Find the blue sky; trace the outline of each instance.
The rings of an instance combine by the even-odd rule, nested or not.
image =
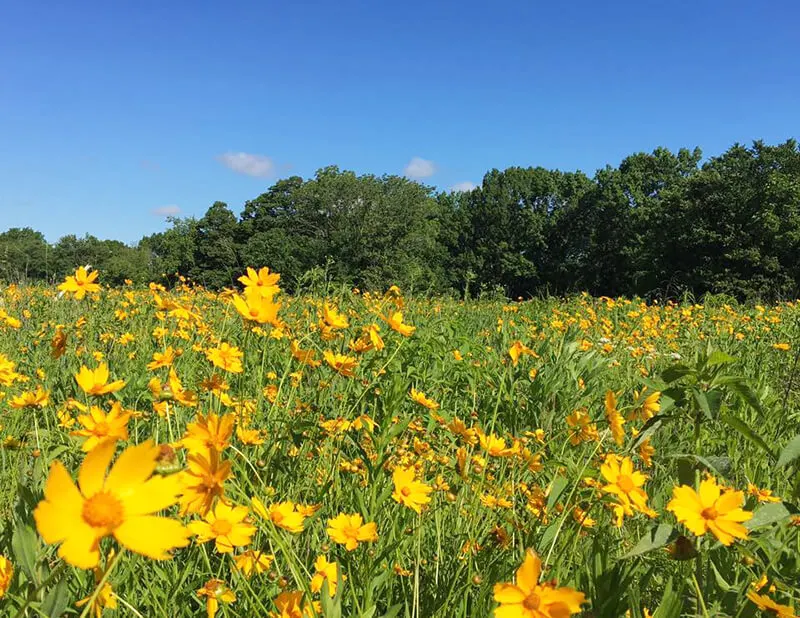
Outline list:
[[[0,27],[0,229],[31,225],[52,241],[69,232],[132,241],[165,227],[164,212],[199,217],[214,200],[226,201],[238,215],[245,200],[259,195],[280,176],[307,175],[330,163],[362,173],[407,173],[443,189],[480,181],[487,169],[536,165],[590,173],[635,151],[701,146],[707,156],[720,153],[734,142],[781,141],[800,134],[800,36],[800,5],[795,0],[753,1],[596,2],[493,1],[315,2],[144,0],[134,2],[4,2]]]

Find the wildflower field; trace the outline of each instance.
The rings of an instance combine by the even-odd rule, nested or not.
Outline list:
[[[733,616],[796,616],[800,598],[800,385],[796,384],[800,303],[745,307],[716,296],[700,304],[581,297],[514,302],[406,298],[397,287],[378,294],[331,287],[305,296],[282,293],[278,274],[249,268],[238,288],[214,293],[185,284],[175,288],[104,288],[101,273],[80,268],[59,287],[7,286],[0,291],[0,511],[0,616],[13,616],[482,617],[512,618]]]

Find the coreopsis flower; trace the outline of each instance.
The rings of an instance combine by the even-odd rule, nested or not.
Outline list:
[[[170,558],[169,550],[188,545],[189,532],[179,521],[154,514],[175,504],[181,491],[181,484],[179,475],[153,476],[161,449],[151,441],[130,447],[122,453],[106,475],[106,471],[114,455],[115,443],[107,440],[87,454],[80,468],[77,487],[60,460],[52,463],[44,491],[44,498],[34,510],[34,517],[39,533],[47,544],[60,544],[58,555],[73,566],[85,569],[94,568],[99,562],[99,541],[107,536],[113,536],[119,544],[133,552],[158,560]]]
[[[428,409],[433,410],[438,410],[440,406],[436,401],[427,397],[425,393],[414,388],[411,388],[410,393],[410,398],[417,403]]]
[[[374,323],[364,327],[364,335],[368,337],[372,347],[377,351],[384,350],[385,344],[380,334],[380,326]]]
[[[326,350],[323,355],[325,360],[332,369],[341,375],[348,377],[354,377],[354,369],[358,364],[357,359],[338,353]]]
[[[424,505],[428,504],[432,500],[429,494],[433,491],[430,486],[422,482],[415,480],[416,474],[414,467],[396,467],[393,472],[393,479],[394,489],[392,496],[395,501],[411,509],[420,514]]]
[[[638,451],[639,455],[646,466],[652,465],[652,457],[655,453],[655,448],[651,445],[650,438],[647,438],[640,443]]]
[[[493,433],[487,434],[479,431],[478,436],[482,448],[489,456],[496,457],[507,457],[515,455],[519,452],[517,445],[508,447],[504,438],[500,437]]]
[[[3,354],[0,352],[0,385],[5,386],[11,386],[15,380],[19,379],[20,375],[15,370],[16,364]]]
[[[750,483],[748,486],[748,493],[756,498],[759,503],[774,503],[781,502],[781,498],[774,496],[772,490],[759,488],[754,484]]]
[[[770,617],[785,618],[798,618],[794,611],[793,607],[786,605],[779,604],[766,595],[762,595],[751,589],[747,594],[747,598],[756,605],[759,609]]]
[[[196,513],[204,517],[211,508],[215,500],[224,498],[224,483],[231,475],[231,462],[222,460],[215,449],[210,449],[207,455],[199,454],[190,454],[187,458],[187,469],[181,473],[181,478],[183,489],[180,499],[181,514]]]
[[[271,566],[274,560],[274,556],[263,552],[250,549],[240,554],[234,556],[234,569],[240,573],[246,578],[266,572]]]
[[[782,342],[780,343],[774,343],[772,347],[777,350],[782,351],[786,351],[790,350],[790,346],[791,347],[789,343]]]
[[[327,533],[334,542],[345,545],[346,550],[351,551],[355,550],[360,542],[372,542],[377,541],[378,537],[376,525],[374,522],[364,523],[361,514],[347,514],[341,513],[337,517],[328,520],[328,524]]]
[[[208,457],[210,449],[216,450],[219,454],[229,446],[235,423],[235,415],[231,413],[226,414],[221,417],[213,412],[206,415],[197,414],[195,421],[187,424],[185,434],[180,443],[190,454],[200,454]]]
[[[204,543],[214,539],[217,552],[222,553],[232,553],[234,548],[248,545],[257,528],[248,522],[249,509],[245,506],[229,505],[222,501],[218,501],[214,509],[208,511],[203,520],[193,521],[188,524],[189,530],[196,535],[198,543]]]
[[[667,504],[667,510],[671,511],[681,523],[697,536],[701,536],[710,531],[723,545],[731,545],[735,539],[747,539],[747,529],[741,524],[751,519],[754,514],[741,508],[744,502],[744,492],[731,489],[723,490],[712,476],[701,481],[698,492],[686,485],[673,488],[673,499]]]
[[[290,501],[274,503],[267,508],[257,496],[251,499],[251,506],[254,512],[264,519],[270,521],[275,525],[292,533],[297,534],[303,531],[306,515],[301,512],[296,504]]]
[[[412,335],[417,328],[405,323],[402,312],[398,311],[386,316],[386,320],[391,329],[406,337]]]
[[[321,591],[325,581],[328,581],[328,591],[330,596],[335,596],[338,587],[339,567],[337,563],[328,561],[325,555],[321,555],[316,558],[314,565],[315,572],[310,583],[310,588],[313,593],[317,593]],[[348,579],[346,575],[342,573],[342,581]]]
[[[86,438],[81,447],[84,452],[89,452],[102,442],[107,440],[116,441],[124,441],[128,439],[128,433],[127,424],[133,411],[126,411],[119,402],[113,402],[108,413],[96,406],[91,406],[87,414],[78,415],[77,421],[83,428],[72,431],[71,435]]]
[[[591,419],[586,410],[582,409],[576,409],[571,414],[566,417],[566,422],[570,429],[569,440],[571,445],[576,446],[587,441],[595,441],[599,439],[599,435],[595,424],[591,422]]]
[[[232,373],[241,373],[243,370],[242,362],[243,352],[237,347],[228,345],[228,343],[222,342],[219,347],[210,349],[206,351],[206,357],[216,367]]]
[[[175,360],[177,355],[176,352],[172,346],[168,346],[164,352],[153,352],[152,361],[146,365],[148,370],[155,370],[164,367],[170,367]]]
[[[631,507],[649,516],[656,515],[647,504],[648,498],[643,486],[648,477],[644,474],[633,469],[633,463],[630,458],[626,457],[621,458],[613,454],[608,454],[601,466],[600,471],[607,484],[601,488],[603,492],[614,495],[628,512]]]
[[[77,374],[75,374],[75,379],[77,383],[84,392],[90,395],[103,395],[119,391],[125,386],[124,380],[119,380],[109,383],[109,371],[106,363],[100,363],[96,369],[92,370],[85,366],[82,366]]]
[[[628,416],[628,420],[632,421],[639,419],[647,421],[660,411],[661,406],[659,400],[661,395],[661,391],[655,391],[651,393],[647,392],[646,386],[641,392],[635,391],[635,398],[642,402],[639,406],[632,409]]]
[[[245,445],[254,446],[263,444],[265,440],[263,431],[258,429],[243,427],[242,425],[238,425],[236,431],[237,438]]]
[[[304,593],[301,591],[284,591],[277,596],[274,600],[276,610],[269,614],[269,618],[312,618],[321,614],[321,605],[317,602],[304,602]]]
[[[508,352],[509,357],[511,358],[512,364],[515,368],[517,366],[520,358],[524,355],[528,355],[535,356],[535,353],[528,347],[521,343],[523,342],[516,340],[509,349]]]
[[[17,396],[11,398],[9,405],[13,408],[17,409],[28,408],[32,408],[36,407],[41,408],[49,404],[49,392],[45,390],[40,384],[35,391],[26,391]]]
[[[323,304],[322,316],[322,320],[327,327],[334,330],[339,330],[347,328],[349,324],[347,317],[343,314],[337,311],[338,310],[327,303]]]
[[[186,407],[193,407],[197,406],[197,396],[195,392],[184,389],[175,369],[171,367],[169,372],[168,385],[172,400]]]
[[[300,362],[311,367],[319,367],[320,361],[314,359],[315,354],[315,350],[302,350],[300,347],[299,341],[295,339],[290,344],[290,351],[293,357]]]
[[[236,597],[233,591],[222,580],[213,578],[204,583],[206,584],[195,593],[206,600],[206,604],[207,618],[213,618],[216,616],[220,603],[230,604],[236,601]]]
[[[281,291],[278,285],[280,278],[280,274],[271,272],[268,267],[263,267],[257,271],[251,267],[247,267],[247,274],[239,277],[238,281],[244,285],[247,290],[252,290],[252,293],[265,297],[272,298]]]
[[[624,420],[617,408],[616,394],[612,391],[608,390],[605,395],[604,404],[606,417],[613,437],[617,445],[622,445],[625,439]]]
[[[581,611],[580,606],[586,602],[584,594],[568,587],[558,587],[552,582],[539,583],[541,571],[541,561],[534,551],[528,550],[524,561],[517,571],[515,583],[499,583],[494,586],[494,599],[499,605],[494,611],[495,618],[565,618]]]
[[[12,562],[4,556],[0,554],[0,599],[3,598],[10,587],[14,572],[14,567]]]
[[[263,296],[259,291],[251,291],[255,288],[251,287],[246,289],[243,296],[236,294],[232,297],[232,301],[236,310],[241,316],[247,320],[256,322],[259,324],[270,324],[274,326],[278,325],[278,314],[281,304],[273,302],[272,296]]]
[[[76,269],[74,275],[68,275],[63,282],[57,287],[61,292],[73,294],[76,299],[83,299],[87,293],[97,293],[100,289],[100,285],[95,282],[99,275],[98,271],[94,270],[88,273],[85,267],[81,266]]]
[[[107,608],[112,610],[117,608],[117,598],[110,583],[106,580],[92,601],[92,595],[80,600],[75,603],[76,607],[83,607],[91,602],[90,612],[94,614],[95,618],[102,618],[103,610]],[[105,573],[109,566],[113,561],[115,553],[113,548],[106,559],[106,568],[95,567],[93,570],[95,583],[96,587],[103,580]]]

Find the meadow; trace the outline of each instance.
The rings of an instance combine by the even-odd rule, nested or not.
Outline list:
[[[395,286],[377,294],[328,285],[308,294],[286,295],[276,272],[249,269],[238,288],[213,293],[185,282],[174,289],[103,286],[103,274],[80,268],[58,287],[7,285],[0,293],[0,514],[0,616],[275,617],[431,617],[566,618],[570,615],[638,618],[796,616],[800,593],[800,387],[797,383],[800,304],[740,305],[726,297],[709,297],[702,303],[580,296],[525,301],[410,298]]]

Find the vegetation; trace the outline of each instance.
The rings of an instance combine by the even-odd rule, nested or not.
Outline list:
[[[269,264],[283,275],[283,285],[291,292],[319,279],[320,268],[339,282],[365,289],[385,289],[394,283],[414,292],[456,292],[463,297],[496,290],[516,299],[587,291],[595,295],[638,295],[650,299],[721,293],[744,299],[786,299],[800,295],[800,150],[794,139],[773,147],[757,141],[750,148],[738,144],[701,164],[700,149],[633,154],[614,167],[601,168],[592,179],[580,172],[515,167],[487,172],[480,187],[463,193],[435,193],[432,188],[397,176],[361,176],[333,167],[321,169],[313,179],[285,178],[245,205],[238,218],[224,203],[215,202],[200,219],[172,219],[170,229],[141,239],[136,246],[84,237],[66,236],[51,246],[32,229],[12,229],[0,235],[0,276],[7,281],[58,281],[78,264],[90,264],[101,270],[107,283],[120,285],[127,279],[140,284],[152,281],[173,284],[183,275],[211,290],[233,286],[247,264]]]
[[[105,273],[79,268],[58,286],[5,286],[0,303],[0,407],[3,435],[0,474],[0,610],[3,616],[246,616],[567,618],[571,614],[601,617],[795,616],[800,595],[800,444],[796,371],[799,304],[744,305],[711,296],[704,305],[580,296],[519,302],[412,298],[394,286],[381,295],[331,285],[289,296],[275,272],[248,270],[234,289],[219,293],[191,285],[106,287]],[[194,247],[192,266],[219,273],[230,251],[244,252],[238,226],[252,225],[248,239],[261,238],[266,249],[289,239],[288,227],[256,227],[262,216],[294,216],[249,205],[254,216],[237,221],[219,204],[191,228],[205,242]],[[361,179],[329,170],[316,180],[273,194],[270,200],[330,183],[374,183],[377,205],[384,189],[408,194],[408,206],[438,203],[411,199],[420,187],[399,179]],[[322,235],[299,229],[331,247],[357,236],[345,215]],[[502,203],[491,175],[474,195],[446,198],[489,205]],[[536,281],[540,271],[501,261],[495,275]],[[470,259],[491,253],[488,233]],[[588,190],[612,196],[613,180]],[[594,275],[622,283],[625,270]],[[433,251],[425,234],[411,241]],[[624,227],[615,238],[626,244],[631,236]],[[364,256],[357,268],[378,267]],[[500,178],[538,174],[519,170]],[[587,239],[586,251],[602,251]]]

